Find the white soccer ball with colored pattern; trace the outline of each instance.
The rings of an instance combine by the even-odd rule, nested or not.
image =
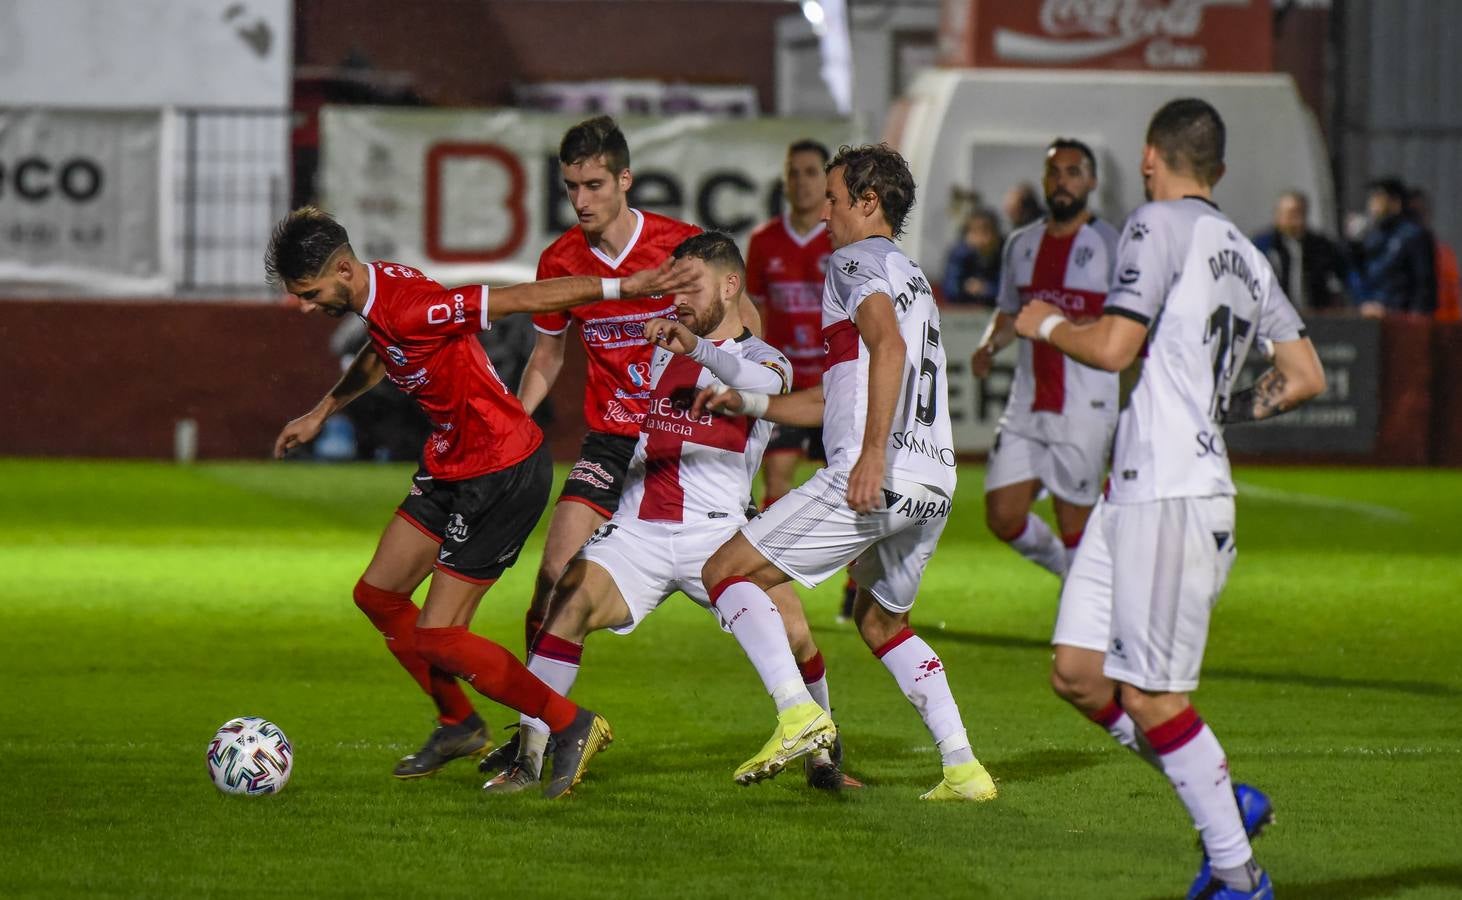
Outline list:
[[[219,790],[227,794],[262,795],[277,793],[288,782],[292,769],[293,751],[289,740],[279,727],[265,719],[251,716],[232,719],[219,728],[208,748],[207,763],[210,778]]]

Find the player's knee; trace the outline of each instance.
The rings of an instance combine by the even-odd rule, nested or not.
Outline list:
[[[1052,669],[1050,679],[1051,686],[1056,695],[1067,702],[1077,706],[1082,706],[1090,691],[1089,685],[1084,684],[1080,676],[1063,670],[1058,663]]]
[[[395,618],[403,614],[410,614],[413,618],[416,610],[408,595],[385,590],[370,584],[363,577],[354,585],[353,598],[356,605],[374,624],[389,619]]]
[[[708,590],[712,591],[725,580],[740,573],[733,571],[730,554],[722,547],[712,554],[703,566],[702,571],[702,581]]]
[[[1026,522],[1025,511],[987,498],[985,512],[986,524],[991,533],[999,539],[1007,543],[1016,539],[1024,530]]]

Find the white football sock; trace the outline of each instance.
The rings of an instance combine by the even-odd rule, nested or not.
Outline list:
[[[975,759],[956,704],[950,690],[942,662],[929,645],[910,629],[906,628],[874,653],[894,677],[906,697],[922,717],[940,751],[943,764],[949,766],[971,761]]]
[[[528,671],[561,696],[568,697],[579,672],[582,646],[545,634],[539,643],[550,643],[550,649],[546,652],[541,649],[531,656],[527,664]],[[520,729],[537,731],[547,736],[550,729],[546,723],[539,719],[525,715],[520,717]],[[557,652],[560,644],[563,652]],[[548,641],[549,637],[558,643]]]
[[[1024,557],[1060,577],[1064,577],[1067,567],[1067,550],[1061,541],[1043,519],[1033,513],[1028,513],[1024,529],[1017,537],[1007,543]]]
[[[1146,737],[1157,754],[1163,770],[1192,817],[1214,870],[1242,868],[1252,857],[1252,851],[1235,798],[1224,751],[1214,735],[1190,706],[1183,713],[1147,732]]]
[[[719,586],[719,592],[713,592],[713,605],[757,671],[767,691],[772,697],[779,713],[796,704],[815,702],[803,681],[788,641],[784,624],[778,609],[765,592],[748,580],[736,579]]]
[[[824,675],[813,682],[804,683],[806,688],[812,698],[824,711],[831,712],[829,690],[826,676]]]

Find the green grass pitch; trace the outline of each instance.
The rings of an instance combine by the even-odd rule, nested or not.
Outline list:
[[[731,782],[732,769],[760,746],[774,722],[771,705],[734,641],[688,600],[676,598],[631,637],[592,636],[575,696],[610,717],[618,739],[567,801],[482,797],[476,767],[458,762],[431,780],[395,782],[389,769],[430,730],[430,709],[353,606],[349,594],[410,474],[404,466],[221,465],[0,461],[0,896],[515,896],[1150,898],[1182,896],[1199,860],[1190,823],[1165,782],[1058,701],[1046,685],[1057,582],[993,541],[983,529],[979,468],[964,468],[953,520],[925,581],[914,623],[943,657],[978,753],[1001,785],[1000,799],[985,805],[927,805],[916,798],[940,776],[928,735],[887,674],[848,627],[834,624],[837,584],[807,597],[853,772],[870,787],[842,798],[813,794],[795,772],[746,790]],[[1281,898],[1462,897],[1462,472],[1241,468],[1237,565],[1218,609],[1197,704],[1226,746],[1236,778],[1263,786],[1275,799],[1279,821],[1256,845]],[[281,795],[254,800],[219,796],[206,779],[203,750],[219,723],[248,713],[283,726],[298,751],[292,781]],[[474,628],[520,651],[522,618],[544,525],[519,564],[487,597]],[[485,701],[479,708],[495,727],[513,718]]]

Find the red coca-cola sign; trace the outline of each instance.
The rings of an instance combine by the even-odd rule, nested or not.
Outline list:
[[[1270,0],[958,0],[946,0],[942,33],[941,62],[949,66],[1259,72],[1274,68]]]

